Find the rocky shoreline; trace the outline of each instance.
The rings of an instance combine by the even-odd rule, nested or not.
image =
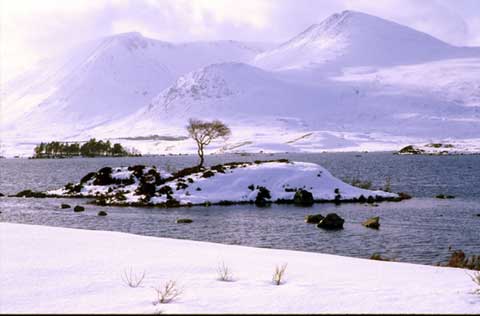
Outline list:
[[[101,206],[170,207],[253,204],[262,207],[272,204],[292,204],[302,206],[310,206],[316,203],[374,203],[386,201],[396,202],[409,198],[408,194],[366,190],[351,186],[334,177],[326,170],[318,165],[310,163],[292,162],[285,159],[265,161],[245,162],[235,162],[209,167],[191,167],[172,173],[141,165],[126,167],[105,167],[95,172],[88,173],[77,183],[69,183],[57,190],[38,192],[27,190],[22,191],[12,196],[19,197],[48,198],[89,198],[94,200],[88,202]]]

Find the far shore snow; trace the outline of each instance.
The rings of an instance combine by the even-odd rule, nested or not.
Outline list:
[[[93,231],[18,224],[0,223],[0,313],[377,313],[462,313],[477,314],[480,310],[480,296],[472,293],[475,286],[463,269],[377,261],[316,253],[256,248],[191,241],[141,236],[116,232]],[[152,305],[156,296],[154,288],[170,280],[175,280],[183,290],[182,296],[168,304]],[[130,288],[122,280],[122,273],[131,269],[140,275],[145,270],[145,279],[139,288]],[[218,281],[217,268],[223,262],[232,269],[234,282]],[[274,268],[288,263],[284,284],[277,286],[272,283]]]

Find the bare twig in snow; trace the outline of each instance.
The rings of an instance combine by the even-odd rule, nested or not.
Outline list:
[[[233,276],[231,271],[229,267],[222,261],[219,265],[217,270],[218,274],[218,278],[220,281],[224,281],[228,282],[233,281]]]
[[[166,304],[171,302],[177,298],[182,294],[183,290],[178,288],[176,281],[172,280],[170,280],[163,285],[159,287],[155,287],[154,290],[156,291],[157,297],[155,301],[153,303],[154,305],[161,304]]]
[[[276,265],[275,272],[274,272],[272,280],[273,280],[274,284],[279,285],[283,284],[282,283],[287,266],[287,264],[286,263],[281,266]]]
[[[145,272],[144,270],[142,274],[136,274],[133,270],[131,267],[129,271],[126,270],[123,272],[122,279],[129,287],[136,288],[140,286],[143,281],[145,277]]]

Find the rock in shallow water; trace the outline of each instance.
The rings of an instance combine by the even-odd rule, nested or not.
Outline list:
[[[320,214],[316,214],[312,215],[309,215],[305,216],[305,222],[311,224],[317,224],[322,220],[324,219],[324,216]]]
[[[314,204],[314,201],[312,193],[306,190],[300,189],[298,190],[297,190],[294,196],[294,203],[295,205],[304,206],[310,206]]]
[[[379,221],[379,217],[372,217],[363,222],[362,225],[368,228],[377,229],[379,229],[380,225]]]
[[[177,218],[176,223],[192,223],[193,221],[192,219],[184,218],[180,218],[182,219],[178,219]]]
[[[69,204],[61,204],[60,208],[61,206],[61,210],[62,209],[72,208],[71,207]]]
[[[78,205],[74,207],[74,212],[82,212],[86,209],[82,206]]]
[[[331,229],[343,229],[344,219],[339,216],[335,213],[328,213],[326,217],[319,222],[317,226],[318,228]]]
[[[103,211],[100,211],[96,214],[99,216],[107,216],[108,215],[107,212]]]

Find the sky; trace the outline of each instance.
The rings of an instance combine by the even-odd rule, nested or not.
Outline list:
[[[355,10],[371,14],[400,23],[430,34],[451,44],[463,46],[480,46],[480,0],[279,0],[81,0],[0,0],[0,61],[2,81],[10,78],[26,70],[39,60],[53,56],[81,42],[118,33],[137,31],[148,37],[174,42],[227,39],[246,41],[273,42],[283,42],[299,33],[312,24],[318,23],[332,14],[346,10]]]

